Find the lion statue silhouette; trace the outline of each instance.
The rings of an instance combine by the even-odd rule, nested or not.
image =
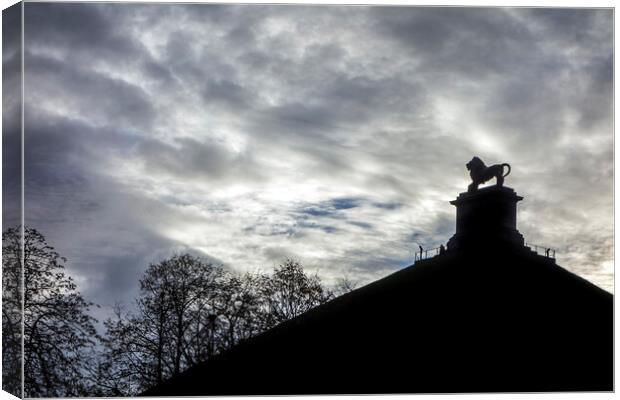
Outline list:
[[[510,174],[511,168],[509,164],[505,163],[492,165],[487,167],[479,157],[474,156],[471,161],[466,164],[467,169],[470,171],[470,175],[472,182],[468,187],[468,192],[473,192],[477,190],[479,185],[495,178],[499,187],[503,186],[504,178]],[[504,167],[507,167],[507,172],[504,176]]]

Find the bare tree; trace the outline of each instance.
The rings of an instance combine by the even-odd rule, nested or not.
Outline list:
[[[149,266],[140,282],[141,294],[136,303],[136,312],[132,314],[117,313],[116,318],[105,321],[106,333],[103,363],[113,365],[102,385],[113,394],[117,392],[127,395],[135,394],[162,381],[203,360],[208,356],[209,342],[214,337],[215,323],[212,319],[215,297],[219,295],[221,282],[225,278],[222,268],[188,254],[182,254]]]
[[[265,278],[262,284],[262,289],[267,308],[266,313],[268,326],[273,326],[290,319],[298,316],[315,307],[328,301],[334,296],[324,288],[320,279],[317,275],[309,276],[304,272],[303,267],[298,260],[291,259],[287,259],[284,263],[274,269],[273,275]]]
[[[338,279],[332,290],[333,297],[338,297],[343,295],[356,289],[358,285],[358,283],[349,279],[348,277],[343,277]]]
[[[78,396],[87,394],[89,385],[89,372],[93,364],[93,351],[97,337],[93,323],[97,322],[87,313],[93,304],[85,301],[71,278],[65,274],[63,263],[67,261],[47,244],[42,234],[31,228],[26,228],[24,236],[24,293],[23,321],[24,347],[24,388],[26,397],[55,397]],[[4,282],[3,300],[8,302],[10,309],[20,309],[13,304],[19,299],[20,287],[14,286],[20,284],[21,279],[15,278],[21,275],[20,262],[21,252],[19,228],[11,228],[3,233],[3,270]],[[5,313],[3,309],[3,334],[8,336],[7,341],[12,342],[19,340],[14,327],[21,323],[20,317],[10,312]],[[10,355],[10,362],[14,362],[14,355]]]
[[[3,233],[2,278],[3,289],[2,294],[2,389],[19,397],[23,397],[21,385],[22,355],[21,337],[22,333],[21,326],[22,321],[21,286],[22,279],[21,268],[21,248],[19,228],[11,228]]]
[[[103,341],[104,349],[98,371],[101,382],[95,392],[101,395],[135,395],[148,388],[154,386],[192,366],[209,359],[215,354],[231,347],[279,323],[299,315],[333,297],[333,293],[323,288],[318,276],[308,276],[299,261],[287,260],[273,271],[272,275],[252,274],[238,275],[197,257],[185,254],[176,256],[149,267],[140,281],[141,290],[134,312],[128,313],[117,307],[116,316],[105,321],[106,335]]]
[[[214,355],[277,324],[299,315],[333,298],[334,294],[351,290],[354,286],[348,281],[342,281],[335,291],[325,289],[317,275],[308,276],[299,261],[288,259],[270,275],[254,274],[237,275],[198,257],[187,254],[178,255],[149,266],[140,282],[140,295],[132,312],[126,312],[121,306],[117,306],[113,317],[104,322],[106,337],[97,336],[94,326],[95,320],[87,313],[93,304],[84,300],[72,279],[65,274],[63,263],[67,261],[47,244],[43,235],[31,228],[24,229],[24,307],[21,311],[22,254],[20,228],[9,228],[3,235],[3,389],[21,395],[21,367],[22,363],[21,328],[23,314],[25,397],[105,396],[124,396],[136,394]],[[97,340],[102,348],[96,361],[95,347]]]
[[[261,284],[265,281],[263,275],[247,273],[241,276],[230,274],[223,283],[216,307],[216,311],[219,316],[219,326],[221,330],[221,344],[223,348],[232,347],[240,341],[247,339],[265,330],[266,313],[265,302],[261,288]]]

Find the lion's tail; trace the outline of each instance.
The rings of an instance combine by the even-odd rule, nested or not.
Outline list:
[[[510,174],[511,170],[511,168],[509,164],[507,163],[502,163],[504,164],[500,164],[502,165],[502,170],[504,166],[508,168],[508,172],[504,175],[502,176],[504,177],[508,176]]]

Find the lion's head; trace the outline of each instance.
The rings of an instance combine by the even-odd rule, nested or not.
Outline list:
[[[472,171],[478,171],[482,170],[486,167],[483,161],[479,158],[475,156],[474,156],[471,161],[466,164],[467,170]]]

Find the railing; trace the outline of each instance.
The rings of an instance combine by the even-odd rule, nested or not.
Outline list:
[[[528,247],[537,254],[543,255],[548,258],[555,258],[556,254],[556,250],[550,247],[536,244],[529,243],[525,243],[525,246]],[[421,253],[420,251],[415,252],[414,257],[414,262],[423,260],[434,257],[442,253],[442,246],[430,249],[422,249]],[[445,252],[445,246],[443,250]]]
[[[546,257],[551,258],[555,258],[556,252],[556,250],[550,247],[529,243],[525,243],[525,246],[528,247],[533,250],[536,254],[540,254],[545,256]]]
[[[529,243],[525,243],[525,246],[528,247],[537,254],[543,255],[548,258],[555,258],[556,254],[556,250],[550,247],[536,244]],[[414,262],[423,260],[434,257],[442,253],[442,246],[430,249],[423,249],[420,253],[420,251],[415,252],[414,257]],[[445,252],[445,246],[443,250]]]
[[[427,249],[429,250],[423,249],[420,253],[420,251],[415,252],[414,261],[415,262],[429,258],[433,257],[440,254],[441,252],[441,247],[435,247],[437,248]]]

